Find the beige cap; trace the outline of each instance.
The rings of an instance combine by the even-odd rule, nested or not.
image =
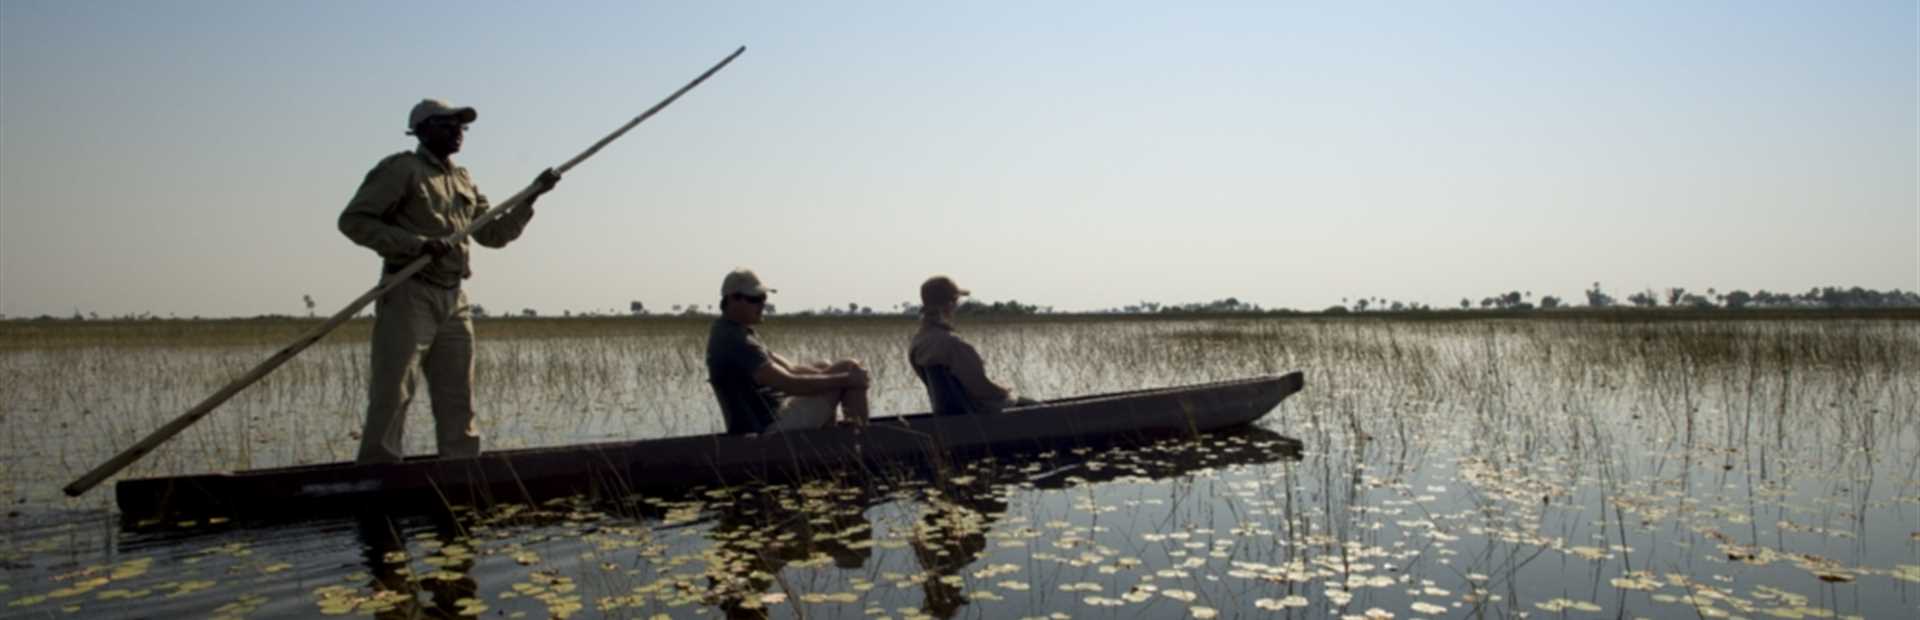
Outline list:
[[[758,296],[778,292],[764,285],[753,271],[743,268],[739,268],[730,272],[723,281],[721,292],[722,297],[727,297],[733,295]]]
[[[920,296],[924,305],[932,305],[957,302],[960,298],[971,295],[970,291],[959,287],[951,278],[944,275],[937,275],[929,278],[921,285]]]
[[[456,107],[449,103],[438,99],[427,98],[415,105],[409,114],[408,129],[412,129],[419,126],[424,121],[435,116],[455,116],[463,123],[473,123],[477,118],[477,111],[471,107]]]

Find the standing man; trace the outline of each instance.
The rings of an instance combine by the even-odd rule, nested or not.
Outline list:
[[[945,410],[937,399],[933,404],[936,413],[946,415],[965,413],[997,413],[1008,407],[1031,405],[1039,401],[1016,396],[1010,388],[994,381],[986,375],[983,359],[977,349],[958,335],[952,324],[961,298],[970,295],[970,291],[960,288],[949,276],[937,275],[924,281],[919,291],[922,302],[920,329],[911,340],[908,360],[925,382],[931,379],[925,375],[929,368],[944,368],[957,382],[966,400],[966,411]]]
[[[422,255],[433,257],[426,267],[378,298],[373,332],[368,410],[357,459],[359,463],[397,462],[403,459],[404,416],[413,395],[415,365],[422,366],[428,382],[439,457],[474,457],[480,453],[480,436],[474,425],[472,386],[474,355],[471,309],[460,283],[470,275],[468,240],[447,241],[490,207],[486,197],[478,192],[466,169],[453,164],[450,156],[460,151],[467,125],[478,118],[473,107],[455,107],[441,100],[425,99],[411,109],[408,120],[409,133],[418,138],[418,148],[384,158],[371,170],[339,218],[338,227],[351,241],[376,251],[384,260],[384,274],[394,274]],[[549,168],[536,179],[536,191],[526,202],[469,236],[484,246],[499,248],[519,237],[534,213],[532,200],[552,189],[560,177]]]
[[[826,427],[835,421],[836,409],[842,410],[848,422],[862,426],[869,420],[868,389],[871,380],[859,361],[850,359],[799,365],[773,353],[762,344],[752,326],[763,321],[768,295],[776,291],[765,286],[752,270],[736,269],[725,276],[721,289],[720,316],[711,326],[706,358],[711,383],[722,408],[727,434],[743,434]]]

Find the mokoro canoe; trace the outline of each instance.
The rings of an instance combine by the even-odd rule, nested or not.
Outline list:
[[[400,463],[367,465],[339,463],[209,474],[120,480],[115,487],[123,522],[135,526],[206,517],[249,518],[527,503],[580,494],[603,498],[757,481],[782,482],[865,468],[869,473],[941,465],[979,456],[1007,457],[1052,449],[1094,447],[1232,428],[1254,422],[1304,386],[1298,371],[1289,374],[1052,400],[991,415],[939,416],[924,413],[877,419],[867,429],[835,428],[761,435],[706,435],[486,452],[475,458],[414,457]]]

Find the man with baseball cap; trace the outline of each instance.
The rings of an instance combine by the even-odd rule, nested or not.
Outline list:
[[[472,388],[474,353],[471,309],[460,283],[471,275],[468,240],[448,240],[490,208],[486,197],[477,190],[467,170],[449,159],[461,149],[466,127],[478,117],[473,107],[457,107],[437,99],[425,99],[410,109],[407,132],[418,139],[418,148],[383,158],[368,174],[338,219],[339,230],[352,241],[381,255],[387,275],[397,272],[422,255],[433,257],[430,263],[411,278],[387,291],[377,302],[373,332],[368,410],[357,459],[360,463],[399,462],[404,456],[404,414],[413,396],[413,368],[424,367],[436,426],[438,454],[442,457],[474,457],[480,453],[480,438],[474,423]],[[537,177],[532,198],[469,236],[486,247],[500,248],[519,237],[534,213],[533,199],[553,188],[560,178],[551,168]]]
[[[960,337],[952,325],[961,298],[970,295],[970,291],[959,287],[949,276],[937,275],[927,279],[919,288],[922,304],[920,329],[912,339],[909,352],[910,362],[923,381],[928,383],[936,414],[953,415],[968,413],[997,413],[1008,407],[1035,404],[1033,400],[1016,396],[1011,388],[994,381],[986,375],[983,359],[975,347]],[[964,402],[946,403],[938,395],[936,382],[943,381],[946,376],[957,382]]]
[[[766,287],[752,270],[736,269],[725,276],[721,287],[720,316],[712,323],[706,357],[710,382],[720,402],[728,435],[826,427],[834,422],[837,408],[851,424],[865,425],[869,417],[868,396],[870,377],[859,361],[848,359],[799,365],[771,352],[761,343],[753,326],[763,322],[768,296],[777,290]]]

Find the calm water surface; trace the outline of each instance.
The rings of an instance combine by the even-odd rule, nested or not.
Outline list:
[[[57,487],[193,403],[277,347],[53,348],[0,353],[1,488],[10,505],[0,557],[0,614],[9,617],[459,617],[1202,617],[1915,617],[1920,594],[1920,323],[1895,321],[1609,322],[1555,321],[1397,322],[1278,320],[985,322],[960,328],[982,346],[994,373],[1040,398],[1305,370],[1309,385],[1251,430],[1100,453],[1056,453],[1018,462],[978,462],[931,477],[886,475],[776,487],[739,487],[597,505],[568,501],[430,516],[384,515],[289,524],[190,523],[142,533],[119,530],[106,488],[69,501]],[[481,397],[491,445],[512,447],[709,432],[719,427],[699,356],[704,325],[689,323],[585,337],[514,337],[510,322],[482,323]],[[138,465],[127,475],[145,476],[340,460],[351,456],[362,404],[364,346],[329,344],[310,352]],[[792,357],[858,355],[876,369],[878,411],[925,408],[903,360],[911,323],[774,321],[764,330],[772,347]],[[418,402],[411,447],[430,452],[425,402]]]

